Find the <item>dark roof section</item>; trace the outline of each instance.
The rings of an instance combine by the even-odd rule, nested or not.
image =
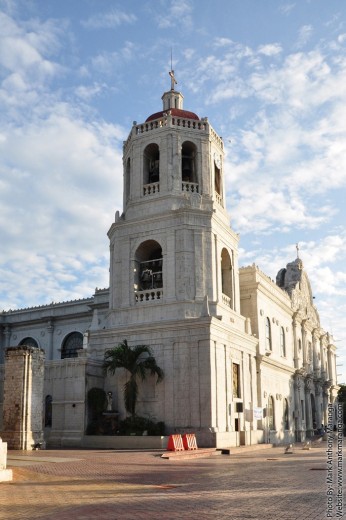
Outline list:
[[[168,111],[170,112],[172,116],[190,119],[199,120],[201,119],[194,113],[186,110],[185,110],[174,108],[173,108]],[[163,116],[164,112],[165,111],[160,111],[149,116],[146,120],[146,122],[148,122],[159,118]]]

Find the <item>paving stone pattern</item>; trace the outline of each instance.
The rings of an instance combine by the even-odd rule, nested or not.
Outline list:
[[[260,520],[320,520],[326,518],[326,454],[323,446],[306,451],[296,447],[292,455],[285,455],[283,447],[247,452],[234,449],[231,455],[220,455],[208,458],[175,461],[159,458],[162,452],[54,450],[26,452],[9,452],[8,467],[13,469],[14,481],[0,484],[0,520],[52,519],[57,520],[204,520]]]

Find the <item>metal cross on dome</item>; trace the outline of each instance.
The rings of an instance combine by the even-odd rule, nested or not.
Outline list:
[[[169,71],[169,74],[171,78],[171,90],[174,90],[174,85],[178,83],[177,82],[174,75],[174,70],[170,70],[172,71]]]

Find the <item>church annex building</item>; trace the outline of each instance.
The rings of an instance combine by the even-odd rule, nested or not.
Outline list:
[[[44,353],[37,365],[44,371],[42,400],[34,405],[42,408],[44,436],[48,447],[84,447],[88,417],[87,395],[90,389],[99,388],[112,393],[113,405],[121,419],[126,418],[122,390],[127,374],[118,370],[114,376],[105,375],[102,366],[105,351],[126,339],[131,346],[141,344],[150,345],[157,363],[164,370],[164,380],[158,385],[149,377],[140,387],[137,414],[165,422],[166,434],[194,432],[199,446],[224,447],[262,443],[285,443],[305,440],[328,421],[328,404],[335,402],[338,389],[336,378],[336,350],[332,336],[321,327],[318,313],[313,301],[309,279],[299,256],[279,270],[275,283],[256,266],[238,267],[238,235],[231,229],[225,203],[223,142],[207,120],[183,108],[183,95],[175,89],[175,78],[171,70],[171,89],[162,95],[163,109],[149,116],[144,123],[134,123],[123,147],[123,214],[117,213],[108,233],[110,244],[110,274],[109,289],[97,289],[91,298],[0,312],[0,436],[11,445],[8,433],[4,430],[6,413],[6,379],[12,378],[11,367],[6,365],[7,347],[26,346]]]

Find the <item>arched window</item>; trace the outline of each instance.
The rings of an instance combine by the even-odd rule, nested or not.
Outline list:
[[[135,257],[136,266],[135,271],[135,279],[134,281],[135,291],[143,291],[161,288],[163,287],[163,279],[162,272],[163,266],[162,249],[159,243],[153,240],[147,240],[140,245],[136,252]]]
[[[51,427],[52,425],[52,397],[51,395],[47,395],[45,398],[45,427]]]
[[[265,324],[265,346],[266,350],[272,350],[272,346],[271,329],[270,319],[267,316]]]
[[[159,148],[157,144],[153,143],[147,146],[144,151],[143,164],[144,169],[143,174],[143,184],[145,185],[159,182],[160,176],[160,157]]]
[[[232,363],[232,370],[233,390],[233,397],[236,398],[240,398],[241,396],[240,374],[240,365],[237,363]]]
[[[31,347],[38,348],[39,346],[37,342],[34,338],[30,337],[27,337],[20,341],[19,345],[23,345]]]
[[[283,327],[281,327],[280,330],[280,349],[281,355],[282,357],[286,357],[286,343],[285,332]]]
[[[268,405],[268,426],[270,430],[275,430],[275,425],[274,406],[274,400],[272,396],[269,396]]]
[[[62,346],[61,355],[61,359],[70,358],[74,358],[78,356],[78,350],[83,349],[83,335],[79,332],[72,332],[65,338]]]
[[[232,309],[233,307],[233,276],[232,261],[228,251],[224,248],[221,254],[221,272],[222,290],[222,294],[229,298],[223,298],[224,303],[228,303]]]
[[[222,188],[221,167],[221,156],[216,153],[214,155],[214,188],[215,192],[219,195],[220,199],[222,196]]]
[[[192,183],[198,183],[197,176],[196,159],[197,151],[196,146],[192,143],[188,141],[183,143],[181,153],[181,158],[182,180],[183,182]]]
[[[289,409],[288,400],[286,399],[284,399],[283,404],[283,420],[284,428],[285,430],[289,430]]]

